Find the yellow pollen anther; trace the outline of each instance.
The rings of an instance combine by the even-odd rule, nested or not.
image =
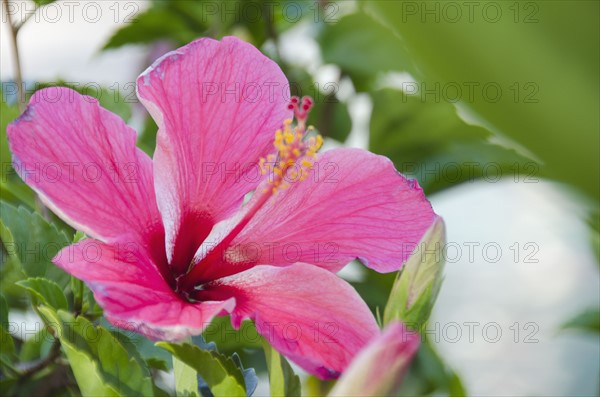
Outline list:
[[[316,159],[316,153],[323,144],[323,138],[319,135],[304,140],[305,132],[304,127],[300,125],[292,126],[292,121],[288,119],[284,121],[283,128],[275,132],[274,145],[277,155],[273,154],[261,159],[259,163],[260,169],[263,174],[270,172],[272,173],[270,181],[272,187],[271,191],[275,193],[280,190],[288,188],[291,183],[304,180],[308,177],[309,172],[314,166]]]
[[[292,97],[288,109],[293,110],[296,121],[295,125],[292,118],[284,120],[282,127],[275,132],[274,143],[275,152],[260,160],[259,165],[262,174],[269,174],[269,182],[272,188],[265,191],[274,193],[290,187],[290,183],[305,180],[313,168],[317,158],[316,153],[321,147],[324,139],[319,135],[305,139],[305,135],[313,131],[313,126],[306,127],[306,122],[309,112],[313,105],[313,99],[304,96],[301,101],[298,97]]]

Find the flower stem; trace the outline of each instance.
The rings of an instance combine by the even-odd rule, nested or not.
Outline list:
[[[60,356],[60,349],[61,345],[58,339],[54,339],[52,346],[46,358],[41,361],[40,362],[24,371],[21,372],[19,381],[21,382],[24,381],[45,368],[50,365],[54,363],[56,359]]]
[[[21,91],[23,87],[22,69],[18,44],[18,33],[20,29],[33,13],[28,15],[23,21],[17,24],[12,21],[12,16],[9,7],[9,0],[2,0],[3,5],[7,20],[10,33],[10,38],[13,48],[13,54],[15,73],[15,81],[17,85],[17,100],[19,109],[22,113],[25,109],[25,102],[21,96]]]

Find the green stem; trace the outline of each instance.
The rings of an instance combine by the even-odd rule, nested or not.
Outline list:
[[[10,372],[15,376],[17,377],[21,376],[21,372],[10,363],[4,357],[0,356],[0,365],[6,369]]]
[[[53,344],[46,358],[34,366],[22,372],[21,371],[19,382],[22,382],[29,378],[38,372],[44,369],[55,362],[55,361],[60,355],[60,349],[61,345],[58,339],[54,339]]]
[[[82,281],[72,276],[71,281],[71,287],[73,294],[73,311],[76,317],[82,313],[83,303],[84,285]]]
[[[22,99],[20,94],[23,87],[22,69],[21,64],[17,38],[18,36],[18,31],[25,21],[18,25],[14,24],[12,20],[12,16],[9,10],[9,4],[8,0],[2,0],[4,8],[5,14],[7,18],[8,25],[10,33],[10,39],[12,43],[13,49],[14,62],[15,74],[15,79],[17,86],[17,100],[19,109],[22,113],[25,109],[25,103]]]

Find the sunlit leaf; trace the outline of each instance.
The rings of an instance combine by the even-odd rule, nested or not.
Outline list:
[[[62,311],[57,312],[46,306],[42,306],[38,310],[53,326],[57,327],[57,333],[83,396],[126,396],[135,395],[152,396],[154,391],[152,383],[147,368],[141,367],[139,362],[134,357],[130,357],[127,351],[123,346],[109,331],[102,327],[97,327],[81,316],[75,318],[69,313]]]
[[[294,372],[287,360],[282,356],[266,342],[263,342],[263,346],[265,353],[269,375],[270,393],[272,397],[280,396],[291,397],[297,397],[301,396],[301,385],[299,377]]]
[[[175,382],[175,391],[178,396],[189,397],[200,397],[199,388],[198,376],[195,369],[181,360],[175,355],[173,355],[173,366]]]
[[[234,396],[245,397],[246,393],[243,374],[233,361],[229,358],[215,351],[211,351],[203,350],[189,343],[177,344],[166,342],[157,342],[157,346],[162,348],[173,354],[176,358],[195,370],[204,380],[209,386],[211,391],[216,397],[221,396]]]
[[[60,286],[54,282],[47,279],[37,277],[35,278],[30,278],[17,282],[17,284],[28,291],[33,296],[35,304],[44,304],[53,308],[56,310],[62,309],[63,310],[68,310],[68,305],[67,300]]]

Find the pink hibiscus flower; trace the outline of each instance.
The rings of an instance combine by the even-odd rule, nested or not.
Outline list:
[[[319,139],[303,139],[306,114],[311,102],[289,101],[289,84],[279,67],[251,45],[230,36],[220,41],[200,39],[160,58],[137,79],[137,94],[160,128],[153,160],[135,146],[136,133],[116,115],[100,107],[96,100],[59,86],[35,92],[25,113],[7,128],[15,169],[54,213],[91,237],[62,250],[53,260],[57,265],[89,285],[108,320],[117,325],[134,324],[137,331],[153,339],[176,340],[202,332],[214,316],[230,314],[235,328],[245,319],[253,319],[259,332],[280,352],[310,372],[324,378],[337,376],[365,344],[379,332],[374,317],[355,290],[334,274],[355,258],[379,272],[398,271],[411,252],[405,247],[417,244],[436,216],[417,183],[400,176],[389,159],[358,149],[335,149],[316,156]],[[271,171],[269,176],[260,176],[258,164]],[[299,121],[295,128],[288,119],[295,113]],[[255,191],[248,202],[243,204],[246,194]]]

